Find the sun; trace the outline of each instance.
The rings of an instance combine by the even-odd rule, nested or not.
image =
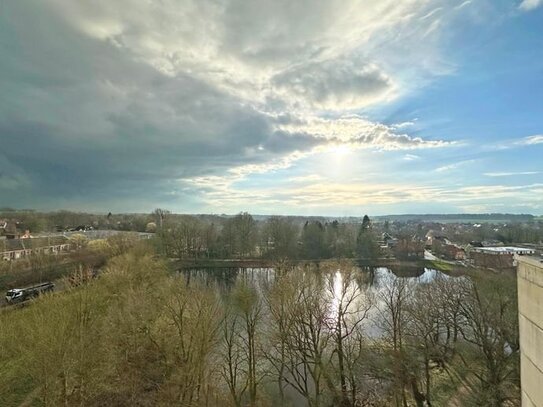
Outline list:
[[[352,152],[352,150],[350,146],[346,144],[337,144],[333,146],[332,146],[330,150],[336,157],[342,157]]]

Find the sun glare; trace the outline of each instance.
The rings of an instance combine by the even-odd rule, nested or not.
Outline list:
[[[346,144],[336,144],[338,145],[334,145],[331,149],[331,152],[336,156],[341,157],[346,155],[352,152],[352,150],[350,146]]]

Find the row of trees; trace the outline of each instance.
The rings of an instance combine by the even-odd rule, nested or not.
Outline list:
[[[391,216],[391,221],[386,220],[379,224],[379,232],[389,232],[395,235],[416,236],[423,239],[428,230],[438,230],[456,242],[467,243],[472,241],[497,240],[506,243],[538,243],[543,241],[543,221],[530,215],[474,215],[471,220],[464,216],[457,219],[452,216],[442,215],[422,216],[415,220],[412,216]],[[214,215],[180,215],[171,213],[164,209],[159,209],[147,214],[96,214],[66,211],[49,212],[45,213],[29,210],[11,210],[5,208],[0,210],[0,220],[17,221],[20,232],[28,229],[33,233],[52,231],[86,225],[99,229],[113,229],[129,231],[154,232],[160,229],[163,225],[184,222],[191,217],[197,222],[212,225],[219,231],[231,222],[231,217]],[[320,223],[325,228],[326,222],[321,218],[285,217],[276,219],[284,220],[300,229],[305,223],[314,224]],[[347,229],[354,229],[355,240],[360,224],[351,218],[345,218],[341,225]],[[267,220],[254,222],[259,231],[264,230]],[[331,247],[328,251],[349,250],[344,247]],[[344,244],[340,240],[339,245]]]
[[[0,210],[0,220],[7,220],[10,222],[15,222],[18,229],[24,232],[27,228],[31,233],[52,232],[73,228],[80,226],[91,226],[96,229],[108,229],[145,232],[150,222],[154,222],[155,218],[153,214],[101,214],[67,211],[41,212],[30,210],[9,210],[4,208],[4,210]]]
[[[21,384],[45,406],[70,405],[167,406],[269,406],[273,405],[346,406],[468,405],[501,406],[518,404],[518,339],[514,285],[505,275],[481,279],[439,277],[427,283],[385,275],[372,286],[366,280],[371,276],[345,262],[326,268],[276,268],[274,279],[261,279],[251,274],[241,275],[227,292],[208,282],[167,275],[165,266],[151,256],[131,253],[112,259],[99,279],[60,295],[45,296],[29,307],[0,315],[0,398],[8,403]]]
[[[376,236],[372,229],[370,219],[366,216],[361,224],[313,221],[307,221],[301,224],[284,217],[270,217],[265,222],[257,223],[249,213],[241,213],[218,224],[207,222],[191,215],[169,220],[167,216],[161,218],[162,227],[158,228],[159,243],[163,252],[171,257],[186,258],[216,257],[221,258],[241,257],[294,258],[314,259],[352,257],[375,258],[379,257],[379,249]]]

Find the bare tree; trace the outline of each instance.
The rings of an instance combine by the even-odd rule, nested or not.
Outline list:
[[[518,356],[519,347],[518,338],[518,314],[514,279],[506,276],[492,276],[492,278],[480,278],[476,280],[464,280],[463,289],[464,291],[460,311],[465,320],[465,325],[460,326],[463,339],[474,346],[476,352],[470,353],[470,360],[463,358],[470,372],[476,379],[475,384],[469,380],[463,381],[471,390],[473,399],[478,405],[492,407],[500,407],[512,402],[518,402],[519,375]]]
[[[401,405],[407,407],[408,403],[406,391],[409,380],[407,369],[407,361],[405,353],[405,335],[409,321],[409,316],[407,312],[407,306],[411,293],[412,286],[406,278],[389,278],[381,289],[379,296],[379,300],[381,304],[380,312],[381,316],[379,320],[381,327],[384,331],[389,353],[391,358],[394,398],[396,407]]]
[[[156,217],[159,230],[163,230],[164,222],[167,216],[171,213],[170,211],[165,209],[158,208],[153,211],[153,213]]]
[[[275,279],[265,293],[265,298],[267,306],[269,321],[268,328],[266,332],[267,336],[266,348],[264,349],[264,353],[272,368],[275,371],[277,384],[281,405],[285,404],[285,396],[284,392],[286,383],[285,379],[285,375],[287,371],[287,352],[288,342],[292,321],[291,307],[293,303],[294,293],[290,275],[277,266],[276,270],[277,274]]]
[[[361,362],[361,350],[363,338],[363,323],[367,320],[368,314],[373,304],[371,296],[358,282],[357,276],[360,272],[352,264],[340,263],[337,271],[328,275],[328,290],[332,300],[331,316],[328,321],[328,328],[331,334],[331,344],[330,349],[334,369],[325,371],[328,376],[333,370],[338,376],[340,388],[338,392],[335,384],[338,380],[329,376],[327,382],[335,399],[334,404],[344,406],[357,406],[359,386],[361,379],[358,375],[357,365]]]
[[[454,343],[450,336],[450,323],[457,319],[451,319],[451,315],[455,315],[454,310],[448,310],[449,305],[456,305],[448,295],[450,286],[444,277],[437,277],[434,281],[422,283],[415,287],[407,306],[410,321],[407,332],[407,342],[409,365],[409,374],[412,385],[413,396],[418,406],[426,405],[430,406],[432,401],[432,362],[437,362],[438,366],[444,367],[452,356]],[[420,388],[424,388],[424,394]]]
[[[215,290],[193,284],[189,287],[177,278],[170,282],[166,292],[167,298],[164,305],[165,331],[160,330],[163,334],[172,332],[167,337],[172,340],[167,343],[166,356],[174,372],[171,377],[168,386],[173,397],[168,401],[187,406],[197,404],[207,396],[211,366],[211,360],[218,338],[222,316],[221,305]]]
[[[246,282],[240,280],[235,287],[229,299],[228,310],[223,326],[223,334],[225,350],[225,357],[223,369],[223,375],[228,385],[233,402],[238,406],[240,405],[246,392],[250,406],[257,406],[258,388],[264,377],[264,373],[261,366],[263,360],[259,345],[259,328],[262,321],[262,301],[254,288],[248,286]]]
[[[285,369],[284,380],[306,399],[309,406],[316,407],[322,405],[324,396],[325,372],[328,367],[327,349],[330,339],[330,334],[326,327],[327,321],[330,316],[330,299],[320,277],[309,271],[293,274],[290,281],[293,288],[286,317],[289,322],[285,334]]]

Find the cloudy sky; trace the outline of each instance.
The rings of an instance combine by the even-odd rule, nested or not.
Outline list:
[[[149,211],[156,207],[191,213],[234,213],[244,210],[260,214],[343,215],[411,213],[500,212],[543,214],[543,0],[114,0],[10,0],[0,1],[0,205],[23,208],[107,211]]]

